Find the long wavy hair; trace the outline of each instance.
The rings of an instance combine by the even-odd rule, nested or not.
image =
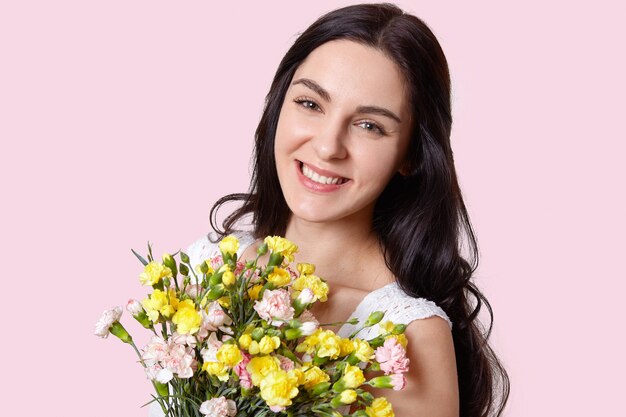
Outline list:
[[[404,169],[392,178],[376,202],[373,217],[373,226],[383,250],[387,266],[404,292],[415,297],[424,297],[437,303],[451,319],[458,374],[461,417],[501,416],[509,396],[510,384],[507,373],[488,343],[493,323],[493,311],[488,301],[471,279],[478,265],[478,249],[474,232],[458,184],[450,143],[451,123],[451,90],[448,64],[439,42],[425,23],[417,17],[405,13],[392,3],[354,5],[332,11],[322,16],[300,35],[281,61],[267,95],[263,114],[256,130],[253,169],[249,192],[226,195],[216,202],[210,213],[211,225],[220,237],[233,232],[244,216],[251,214],[255,237],[285,234],[290,212],[279,183],[274,152],[274,141],[279,116],[286,92],[297,68],[314,49],[327,42],[339,39],[351,40],[380,50],[396,63],[402,72],[410,89],[409,97],[414,125]],[[228,202],[240,202],[240,206],[224,219],[221,230],[217,225],[217,210]],[[490,317],[488,331],[477,318],[483,306],[487,308]],[[468,244],[468,254],[463,257],[461,251],[464,238]]]

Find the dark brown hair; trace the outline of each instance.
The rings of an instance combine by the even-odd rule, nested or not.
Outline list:
[[[478,266],[478,247],[457,179],[450,142],[452,118],[451,114],[450,77],[446,58],[435,36],[423,21],[390,3],[355,5],[337,9],[322,16],[300,35],[281,61],[272,83],[256,133],[254,166],[249,193],[229,194],[218,200],[211,210],[211,226],[222,236],[232,232],[240,219],[251,213],[256,238],[285,233],[290,211],[279,184],[274,153],[274,141],[278,119],[287,89],[297,68],[314,49],[327,42],[338,39],[351,40],[380,50],[397,64],[407,81],[413,124],[411,142],[402,175],[396,174],[379,197],[374,210],[373,225],[383,249],[388,268],[393,272],[400,287],[409,295],[433,300],[447,313],[453,323],[452,331],[455,349],[460,397],[460,416],[466,417],[500,416],[509,397],[510,385],[507,373],[488,343],[493,323],[493,312],[488,300],[470,279]],[[220,230],[216,224],[216,213],[223,203],[239,200],[243,204],[225,219]],[[477,317],[483,305],[487,308],[491,321],[486,332]],[[468,241],[467,260],[460,254],[463,238]]]

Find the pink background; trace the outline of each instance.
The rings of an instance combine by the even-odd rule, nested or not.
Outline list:
[[[296,36],[324,12],[350,2],[219,2],[105,1],[4,1],[0,6],[0,117],[2,204],[3,301],[2,380],[3,415],[145,416],[139,407],[149,399],[150,387],[131,349],[113,338],[104,341],[92,335],[94,324],[104,309],[146,295],[136,278],[141,269],[129,248],[144,252],[147,239],[154,243],[156,255],[183,248],[208,230],[208,212],[213,202],[225,193],[246,191],[253,134],[275,67]],[[496,316],[492,343],[511,374],[512,392],[506,416],[621,415],[625,372],[622,311],[624,238],[624,129],[618,118],[624,114],[624,10],[605,1],[577,7],[570,2],[527,1],[504,5],[499,2],[398,1],[400,6],[422,18],[432,27],[447,54],[453,78],[455,120],[452,140],[460,180],[483,255],[476,281],[492,303]],[[123,321],[141,344],[146,337],[127,316]]]

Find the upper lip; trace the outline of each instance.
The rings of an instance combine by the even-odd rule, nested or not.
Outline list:
[[[319,175],[326,176],[324,177],[343,178],[347,178],[339,174],[328,170],[322,169],[311,164],[302,161],[298,161],[304,164]]]

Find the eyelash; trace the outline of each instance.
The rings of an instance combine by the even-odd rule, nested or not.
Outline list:
[[[316,102],[311,99],[307,98],[298,98],[293,101],[297,103],[303,107],[308,110],[319,111],[319,106]],[[385,130],[376,123],[371,121],[361,121],[359,125],[367,123],[373,126],[374,130],[364,129],[371,132],[376,133],[382,136],[386,135]],[[310,103],[315,106],[307,106],[303,103]],[[315,108],[312,107],[317,107]]]
[[[298,99],[294,99],[294,101],[306,109],[310,110],[319,111],[319,106],[313,100],[306,98],[296,98]],[[302,103],[310,103],[314,105],[317,109],[315,109],[312,107],[307,106]]]

